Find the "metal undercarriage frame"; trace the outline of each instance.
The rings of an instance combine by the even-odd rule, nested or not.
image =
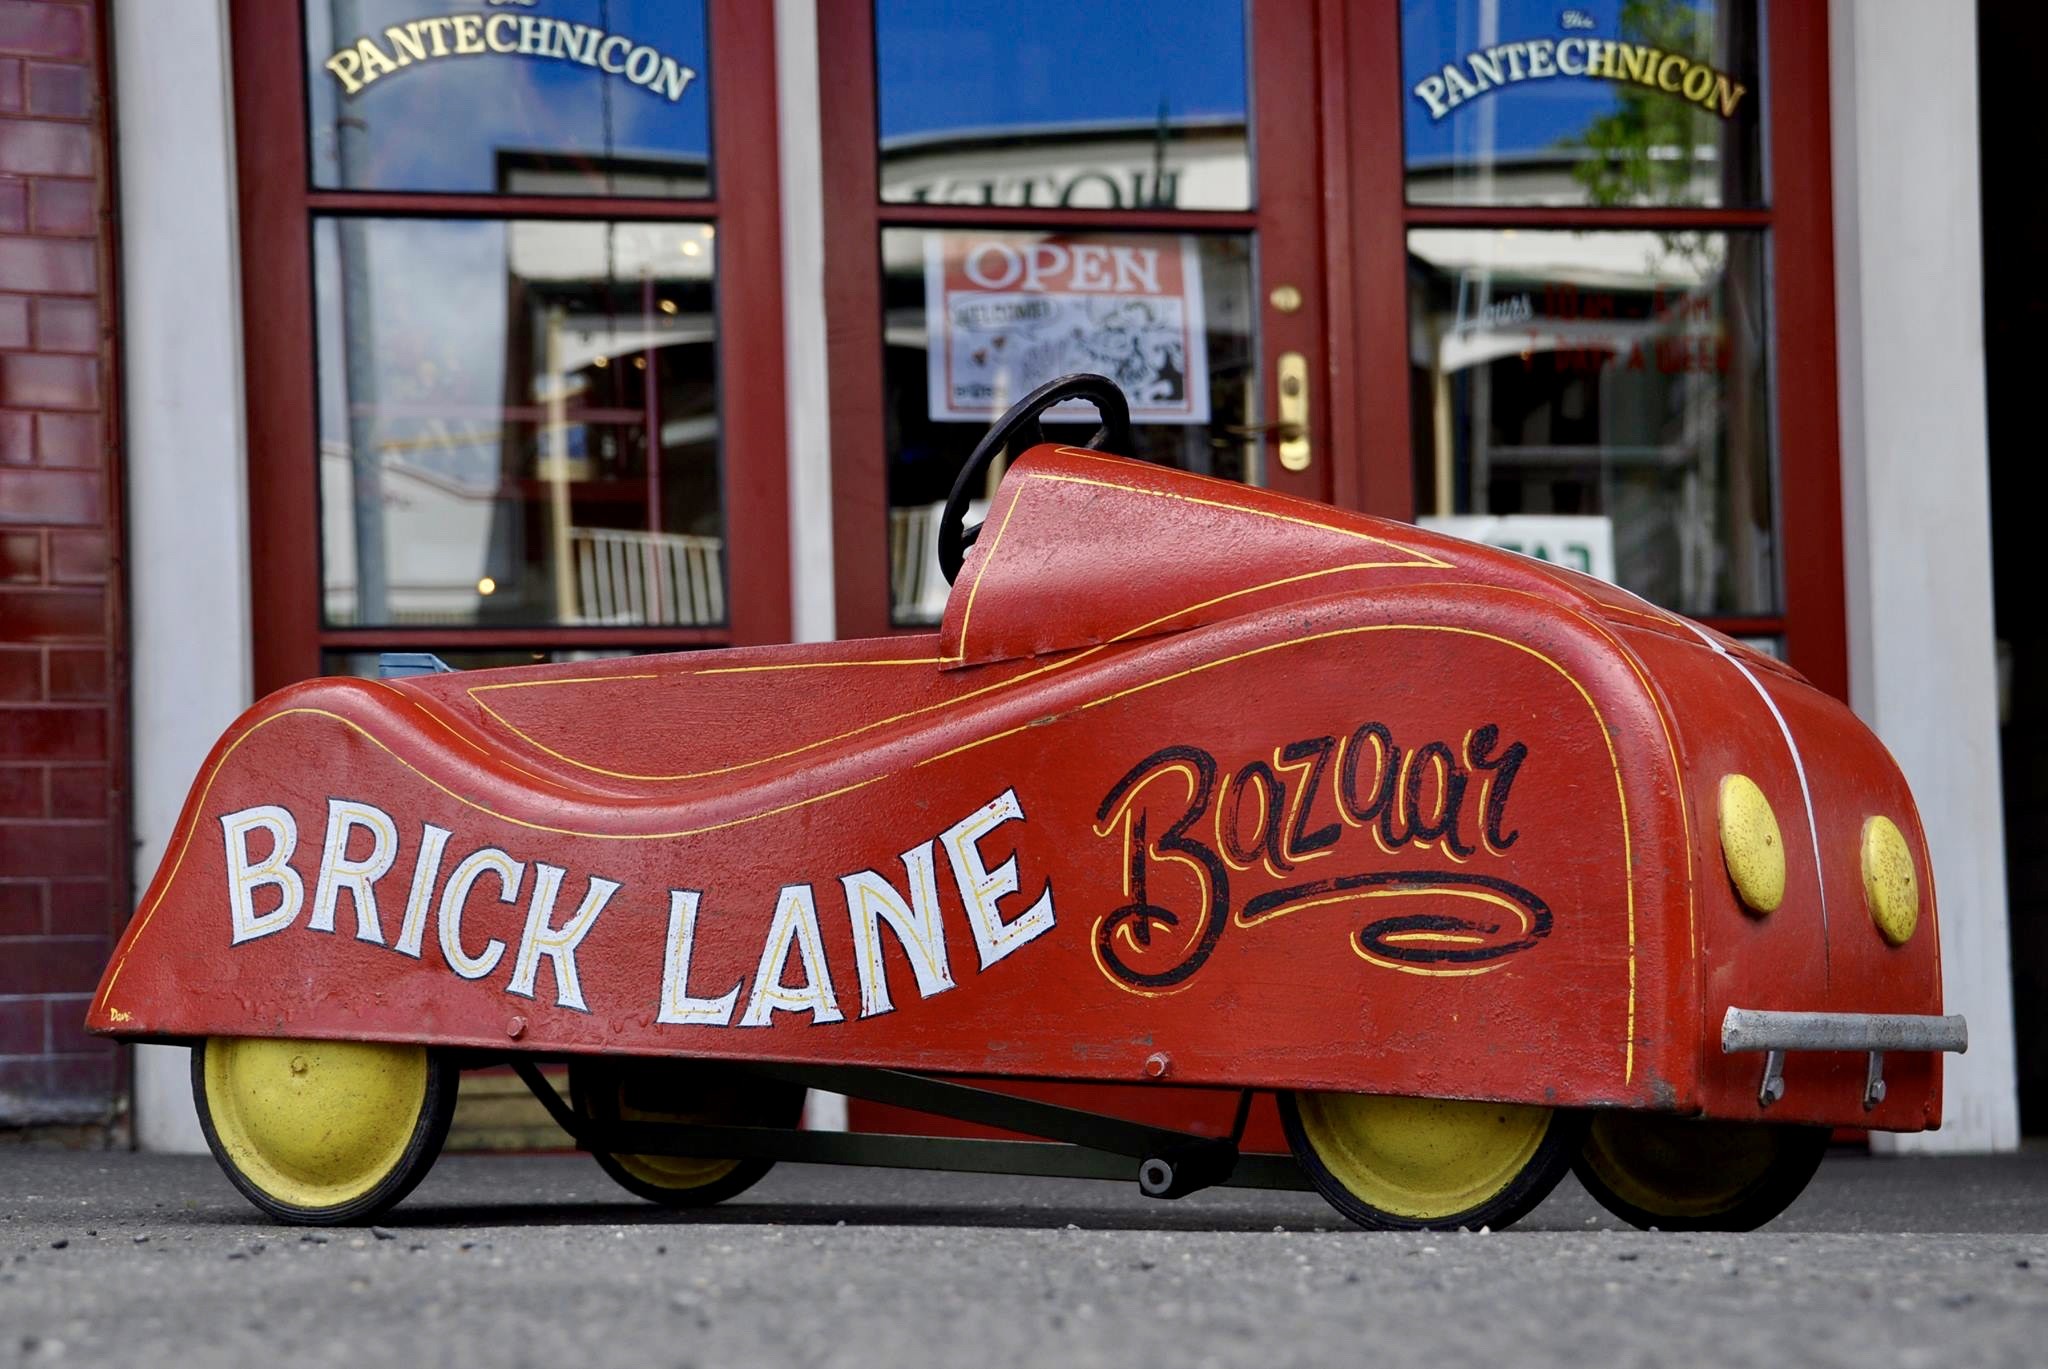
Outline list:
[[[1242,1154],[1239,1148],[1254,1092],[1241,1090],[1230,1137],[1205,1137],[905,1072],[823,1066],[760,1064],[731,1067],[737,1072],[1044,1138],[1036,1141],[985,1140],[703,1124],[601,1121],[581,1116],[564,1100],[530,1058],[511,1062],[512,1068],[579,1148],[592,1151],[711,1159],[752,1158],[809,1163],[1137,1181],[1146,1196],[1173,1199],[1214,1185],[1307,1191],[1311,1185],[1291,1156]]]

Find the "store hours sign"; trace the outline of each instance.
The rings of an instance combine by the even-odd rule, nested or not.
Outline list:
[[[1205,327],[1198,244],[1193,236],[1087,234],[1070,236],[972,231],[930,233],[925,240],[929,415],[934,422],[985,421],[1048,379],[1075,372],[1095,372],[1114,379],[1128,397],[1135,423],[1203,424],[1209,421]],[[1054,418],[1094,421],[1093,410],[1083,402],[1051,411]]]

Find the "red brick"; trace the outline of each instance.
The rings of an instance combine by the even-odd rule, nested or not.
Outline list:
[[[92,300],[46,298],[36,301],[35,311],[34,344],[39,350],[96,353],[101,344],[98,306]]]
[[[0,1002],[0,1056],[41,1055],[47,1047],[45,1000],[37,998]]]
[[[90,70],[80,65],[30,62],[27,66],[27,105],[29,113],[48,116],[84,118],[92,114],[93,90]]]
[[[17,113],[23,109],[23,65],[19,59],[10,58],[0,61],[0,112]]]
[[[93,1035],[86,1030],[85,1021],[93,995],[87,993],[73,996],[51,997],[43,999],[47,1037],[51,1054],[95,1056],[117,1049],[109,1038]]]
[[[0,288],[40,293],[94,294],[99,286],[94,243],[16,236],[0,239]],[[38,209],[44,188],[47,183],[37,183]],[[9,125],[0,121],[0,132]]]
[[[54,700],[98,699],[108,697],[107,657],[105,651],[98,648],[50,648],[48,671],[50,698]]]
[[[95,988],[107,957],[108,939],[101,937],[64,938],[34,937],[0,938],[0,993],[9,995],[89,992]]]
[[[29,313],[29,299],[21,296],[0,296],[0,348],[26,348],[30,346]]]
[[[97,823],[23,823],[0,824],[0,866],[15,874],[34,877],[81,876],[105,872],[109,859],[109,844],[105,825]],[[55,991],[43,989],[10,990],[4,987],[5,969],[0,966],[0,993]]]
[[[41,818],[47,816],[45,794],[45,768],[37,766],[0,765],[0,818]],[[94,813],[76,816],[99,816]]]
[[[52,933],[83,935],[106,934],[119,920],[124,921],[129,909],[114,909],[111,900],[110,885],[103,880],[59,880],[48,883],[49,910],[47,922]]]
[[[96,409],[100,404],[98,362],[93,358],[32,354],[0,355],[0,404],[18,407],[65,409]]]
[[[96,188],[92,181],[46,180],[34,181],[31,197],[32,209],[29,217],[35,233],[91,235],[98,229],[98,208]]]
[[[60,585],[102,585],[108,582],[111,564],[106,533],[100,530],[78,531],[51,530],[48,534],[49,542],[47,568],[50,583]]]
[[[34,531],[20,532],[0,532],[0,582],[18,584],[41,584],[43,579],[43,561],[42,534]]]
[[[0,647],[0,701],[15,702],[35,702],[43,699],[43,668],[41,651],[34,648],[17,648]]]
[[[22,119],[12,119],[0,123],[0,172],[25,175],[74,177],[90,177],[94,172],[93,130],[85,125]]]
[[[30,56],[65,58],[82,61],[89,57],[89,32],[86,9],[77,6],[43,3],[32,0],[0,0],[0,51]]]
[[[53,1056],[48,1061],[48,1082],[45,1097],[53,1103],[69,1104],[78,1114],[95,1105],[102,1110],[111,1111],[116,1083],[117,1049],[110,1040],[100,1046],[98,1054],[87,1056]],[[98,976],[96,974],[89,988],[96,988]]]
[[[107,759],[105,709],[98,707],[64,706],[0,708],[0,758],[36,761],[103,761]],[[7,869],[6,861],[0,859],[0,869]]]
[[[44,886],[41,882],[21,881],[0,882],[0,936],[38,933],[44,930]]]
[[[18,233],[27,231],[29,215],[28,182],[15,178],[0,178],[0,232]]]
[[[31,464],[35,461],[34,440],[34,415],[16,411],[0,412],[0,463]]]
[[[49,769],[49,788],[50,816],[59,819],[99,819],[109,816],[110,800],[106,766],[60,766]]]
[[[95,469],[102,464],[104,454],[100,422],[98,415],[74,415],[42,414],[36,416],[37,456],[44,466]]]
[[[48,470],[0,467],[0,525],[75,525],[98,526],[104,521],[103,482],[97,470]],[[0,358],[0,374],[10,363],[73,359],[14,355]]]
[[[69,640],[102,640],[107,632],[104,591],[83,589],[19,589],[0,587],[0,623],[7,624],[8,640],[19,644]]]
[[[48,564],[51,582],[61,584],[104,584],[108,580],[110,559],[106,534],[102,531],[51,531]]]

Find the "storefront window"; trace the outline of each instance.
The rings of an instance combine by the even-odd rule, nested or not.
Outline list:
[[[1759,207],[1766,202],[1760,0],[1589,0],[1561,5],[1552,0],[1403,0],[1402,17],[1406,183],[1410,203],[1525,205]]]
[[[722,504],[712,225],[704,223],[366,219],[347,217],[315,221],[323,600],[327,626],[709,626],[726,622],[725,524]]]
[[[896,228],[883,231],[885,370],[893,616],[899,626],[936,622],[948,589],[937,567],[936,532],[939,511],[966,459],[996,416],[1042,382],[1071,372],[1095,372],[1114,378],[1130,399],[1139,456],[1178,468],[1261,484],[1262,444],[1246,429],[1258,389],[1251,239],[1236,234],[1082,233]],[[1098,421],[1092,409],[1077,405],[1072,440],[1083,441]],[[1000,464],[989,475],[990,492],[1001,476]]]
[[[1243,210],[1251,206],[1245,0],[1182,0],[1174,4],[1102,4],[1097,0],[1051,0],[1021,5],[1008,0],[877,0],[875,11],[882,199],[889,202],[959,203],[1044,208]]]
[[[419,0],[305,0],[311,176],[315,188],[441,192],[677,197],[706,195],[711,180],[706,18],[703,0],[547,0],[545,7],[492,0],[446,0],[435,16],[421,17]]]
[[[1522,549],[1601,574],[1661,605],[1697,616],[1770,616],[1780,611],[1781,562],[1773,496],[1768,354],[1767,251],[1760,232],[1411,229],[1409,239],[1416,487],[1421,511],[1468,535],[1520,535]],[[1474,515],[1507,522],[1474,525]]]

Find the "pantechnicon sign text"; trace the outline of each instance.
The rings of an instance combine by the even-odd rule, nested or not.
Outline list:
[[[422,18],[386,27],[380,40],[366,35],[335,51],[322,65],[340,82],[346,95],[353,96],[384,76],[413,65],[448,58],[496,54],[519,55],[579,63],[628,80],[677,103],[698,74],[695,69],[648,45],[598,27],[550,17],[503,14],[457,14]]]
[[[1432,121],[1440,120],[1463,103],[1502,86],[1533,80],[1567,77],[1632,83],[1677,96],[1731,119],[1747,90],[1729,74],[1685,55],[1645,45],[1574,36],[1561,39],[1543,38],[1502,43],[1467,53],[1459,62],[1446,64],[1417,83],[1411,92],[1428,107]]]

